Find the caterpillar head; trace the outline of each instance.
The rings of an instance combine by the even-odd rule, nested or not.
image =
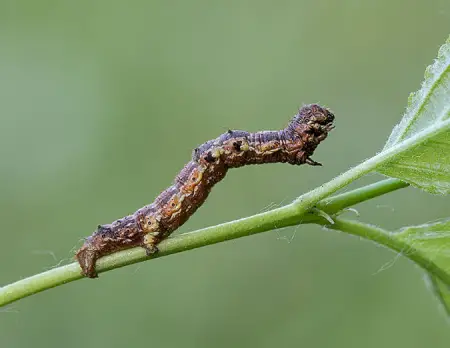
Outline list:
[[[312,125],[313,124],[317,124],[325,126],[330,125],[333,123],[335,117],[333,113],[328,109],[316,104],[309,104],[311,105],[306,105],[302,107],[299,111],[298,116],[300,122]]]
[[[318,141],[325,139],[329,131],[334,128],[333,123],[335,117],[333,113],[329,110],[316,104],[304,105],[291,121],[286,129],[287,132],[293,136],[303,138],[307,133],[316,136]]]

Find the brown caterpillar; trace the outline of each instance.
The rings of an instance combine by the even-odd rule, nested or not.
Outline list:
[[[225,177],[228,169],[252,164],[273,163],[280,162],[295,165],[307,164],[316,166],[321,164],[311,159],[312,154],[320,142],[326,138],[333,125],[334,116],[329,110],[313,103],[302,107],[285,129],[278,131],[264,131],[252,133],[230,130],[216,139],[205,142],[193,151],[192,159],[181,171],[176,178],[174,184],[161,193],[152,204],[143,207],[133,214],[106,225],[99,225],[97,229],[85,242],[75,255],[85,276],[92,278],[98,277],[95,266],[97,258],[122,250],[138,246],[143,247],[148,255],[158,252],[157,244],[179,227],[203,204],[213,186]]]

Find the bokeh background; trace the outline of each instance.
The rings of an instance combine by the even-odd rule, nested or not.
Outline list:
[[[450,4],[447,0],[425,1],[201,1],[4,1],[0,1],[0,285],[70,262],[74,252],[99,223],[108,223],[152,201],[189,159],[193,147],[231,128],[251,131],[282,128],[303,103],[319,102],[333,109],[337,117],[335,132],[318,149],[314,158],[324,163],[324,167],[297,167],[278,164],[234,169],[214,190],[207,203],[180,229],[180,233],[254,214],[288,202],[379,151],[404,110],[409,92],[419,89],[426,65],[430,64],[450,32]],[[0,309],[0,347],[357,347],[448,347],[450,339],[449,323],[425,285],[421,270],[399,255],[363,240],[310,225],[262,234],[147,262],[102,274],[98,280],[81,280],[28,298]],[[449,216],[449,198],[435,197],[410,188],[358,206],[361,220],[393,228]],[[375,174],[356,182],[354,187],[380,179]]]

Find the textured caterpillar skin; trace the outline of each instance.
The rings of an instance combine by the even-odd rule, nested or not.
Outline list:
[[[303,106],[284,130],[278,131],[264,131],[253,133],[242,131],[228,131],[217,138],[206,142],[193,151],[192,159],[181,171],[176,178],[173,185],[161,193],[152,204],[143,207],[133,214],[106,225],[99,225],[96,231],[86,239],[84,245],[76,252],[76,257],[81,267],[83,275],[92,278],[98,277],[95,267],[96,259],[120,250],[141,246],[150,255],[158,251],[157,244],[186,222],[191,215],[203,204],[213,186],[225,177],[228,169],[252,164],[279,163],[321,165],[310,158],[319,143],[325,139],[333,126],[334,115],[327,109],[315,104]]]

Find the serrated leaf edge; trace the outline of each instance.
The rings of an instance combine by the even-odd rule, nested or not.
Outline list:
[[[446,42],[439,48],[438,56],[433,63],[426,68],[424,76],[425,78],[420,89],[417,91],[410,94],[408,98],[408,105],[404,115],[400,123],[395,126],[383,149],[386,149],[394,145],[404,139],[414,121],[421,115],[421,112],[426,103],[431,97],[434,91],[439,85],[439,83],[443,77],[450,69],[450,35]],[[442,114],[445,116],[440,119],[441,122],[449,112],[449,108]]]

